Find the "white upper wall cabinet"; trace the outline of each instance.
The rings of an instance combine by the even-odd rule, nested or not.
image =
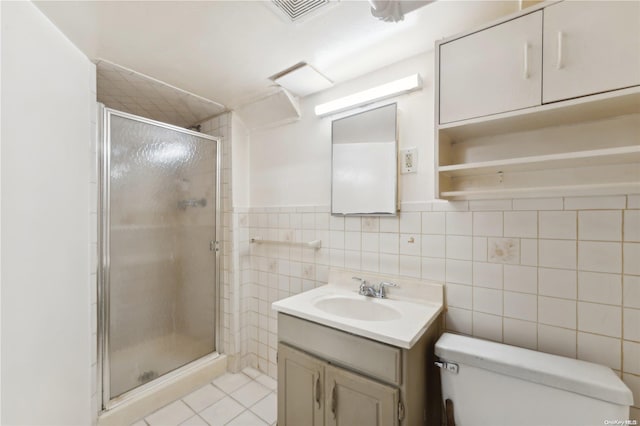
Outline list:
[[[462,199],[533,197],[556,195],[579,195],[640,193],[640,1],[564,1],[542,3],[491,25],[437,43],[436,90],[435,102],[436,118],[436,192],[441,198]]]
[[[445,123],[534,106],[541,104],[542,64],[542,11],[538,11],[440,45],[440,123]]]
[[[576,1],[566,1],[544,8],[544,73],[543,102],[545,103],[628,87],[640,84],[640,1],[594,1],[590,2]]]

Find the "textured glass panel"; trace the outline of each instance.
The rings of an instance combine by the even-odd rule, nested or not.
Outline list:
[[[210,140],[127,118],[111,115],[110,136],[110,239],[109,326],[110,392],[112,398],[214,351],[215,297],[215,254],[208,246],[215,239],[216,177],[216,143]]]

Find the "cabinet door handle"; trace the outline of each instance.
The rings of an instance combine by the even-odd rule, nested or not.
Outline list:
[[[523,52],[523,77],[525,80],[529,78],[529,44],[525,41]]]
[[[321,405],[321,389],[320,378],[320,374],[318,374],[316,378],[315,389],[315,400],[319,409]]]
[[[556,68],[559,70],[563,68],[563,38],[564,36],[562,31],[557,32],[557,64]]]
[[[336,418],[336,414],[337,404],[336,385],[334,381],[333,387],[331,393],[331,411],[334,419]]]

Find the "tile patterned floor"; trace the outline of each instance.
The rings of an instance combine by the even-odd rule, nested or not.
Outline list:
[[[227,373],[219,377],[212,382],[188,395],[165,406],[135,423],[131,426],[272,426],[276,424],[277,404],[276,392],[277,388],[275,380],[252,368],[246,368],[240,373],[235,374]]]

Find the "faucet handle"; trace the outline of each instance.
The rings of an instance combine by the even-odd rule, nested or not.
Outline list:
[[[367,284],[367,280],[360,277],[357,277],[355,276],[351,278],[354,280],[360,281],[361,285],[365,285]]]
[[[354,280],[360,281],[359,290],[358,294],[363,295],[370,295],[373,290],[368,284],[367,280],[359,277],[352,277],[353,281]]]
[[[385,281],[383,281],[379,283],[378,289],[378,293],[380,298],[384,298],[385,296],[385,287],[398,287],[398,285],[394,283]]]

